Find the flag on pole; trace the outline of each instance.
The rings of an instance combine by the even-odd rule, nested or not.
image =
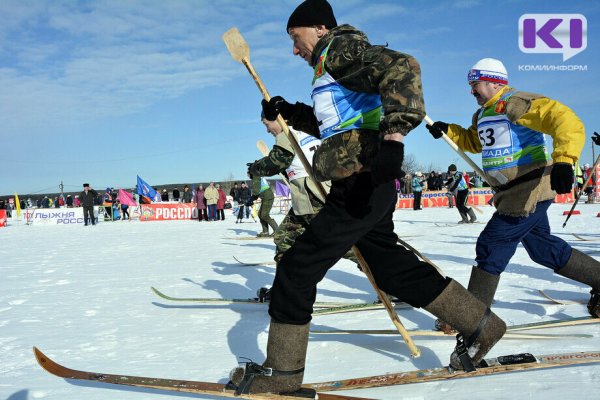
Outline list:
[[[119,189],[118,195],[117,197],[122,205],[132,206],[135,207],[136,203],[131,193],[128,192],[122,189]]]
[[[17,216],[17,218],[20,217],[21,212],[21,208],[19,198],[17,193],[15,191],[15,204]]]
[[[140,197],[140,204],[148,204],[152,203],[152,201],[156,196],[157,192],[147,183],[137,175],[137,192]]]

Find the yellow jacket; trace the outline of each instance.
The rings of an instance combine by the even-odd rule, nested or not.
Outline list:
[[[540,95],[517,91],[507,102],[507,116],[512,122],[551,136],[553,140],[553,149],[552,158],[555,163],[562,162],[573,164],[578,160],[585,142],[585,131],[583,123],[570,108],[559,102]],[[462,150],[474,153],[481,153],[482,147],[477,132],[477,111],[474,116],[472,125],[467,129],[455,124],[450,124],[447,134]],[[507,90],[514,90],[506,86],[482,107],[486,108],[495,103]]]
[[[582,122],[570,108],[556,101],[540,95],[517,91],[506,100],[505,114],[511,122],[551,136],[553,141],[552,159],[555,163],[559,162],[573,164],[577,162],[585,142],[585,130]],[[494,203],[499,214],[514,216],[526,216],[534,211],[538,202],[553,199],[556,194],[551,188],[550,181],[551,168],[552,161],[539,161],[526,166],[506,168],[495,174],[487,174],[486,179],[491,186],[497,188],[537,169],[544,169],[541,177],[520,182],[496,192],[494,196]],[[460,149],[473,153],[482,153],[482,146],[477,131],[478,109],[473,116],[471,126],[466,129],[456,124],[449,124],[447,135]],[[491,107],[508,91],[514,90],[507,86],[501,90],[482,107]]]

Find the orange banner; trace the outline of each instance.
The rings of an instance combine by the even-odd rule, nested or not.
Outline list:
[[[422,193],[421,204],[421,208],[436,207],[448,207],[449,201],[448,195],[446,191],[426,191]],[[472,190],[469,190],[468,205],[482,206],[486,206],[493,196],[493,191],[489,189],[476,189]],[[396,209],[397,208],[413,208],[413,194],[407,195],[399,195]],[[557,203],[573,203],[573,193],[561,195],[556,195],[554,202]]]

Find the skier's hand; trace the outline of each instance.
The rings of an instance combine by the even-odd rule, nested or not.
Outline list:
[[[261,102],[262,107],[266,120],[273,121],[277,119],[277,115],[280,114],[286,121],[293,115],[294,105],[288,103],[285,99],[280,96],[276,96],[267,101],[264,98]]]
[[[442,137],[444,133],[447,133],[448,129],[448,124],[444,122],[440,121],[436,121],[433,125],[426,125],[426,128],[435,139],[438,139]]]
[[[574,172],[571,164],[559,162],[554,164],[552,168],[550,177],[551,183],[551,189],[556,191],[559,194],[564,194],[568,193],[572,190],[574,181]]]
[[[252,169],[252,167],[254,163],[248,163],[246,164],[248,168],[247,169],[247,174],[251,180],[253,177],[253,175],[251,171]]]
[[[592,140],[596,145],[600,146],[600,134],[599,134],[596,132],[594,132],[594,136],[592,136]]]
[[[405,173],[402,169],[403,158],[404,154],[404,144],[401,142],[393,140],[383,140],[379,151],[372,162],[371,169],[373,181],[377,184],[389,182],[395,179],[400,179],[404,177]]]

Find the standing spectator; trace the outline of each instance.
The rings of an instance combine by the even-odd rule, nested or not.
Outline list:
[[[239,189],[238,184],[236,181],[231,189],[229,195],[235,200],[233,201],[237,201],[239,193]]]
[[[437,190],[436,187],[436,175],[435,171],[431,171],[427,179],[427,189],[431,191],[433,191]]]
[[[246,219],[248,219],[252,213],[252,206],[246,206],[245,209],[245,215]],[[243,185],[246,185],[246,187],[248,191],[248,199],[252,196],[253,192],[252,187],[247,185],[244,181]],[[254,219],[254,215],[252,215],[253,220]]]
[[[422,210],[421,204],[422,186],[424,182],[423,175],[419,170],[415,175],[412,180],[412,190],[414,198],[413,206],[413,210]]]
[[[218,190],[214,187],[214,182],[210,182],[208,187],[206,189],[204,194],[208,211],[208,221],[216,221],[216,207],[219,197]]]
[[[81,203],[79,195],[76,195],[73,201],[73,206],[76,207],[80,207],[81,205]]]
[[[587,199],[586,203],[589,204],[593,204],[594,202],[594,197],[593,193],[595,177],[594,176],[594,171],[591,170],[590,164],[586,163],[585,165],[584,163],[584,169],[583,173],[584,185],[586,181],[587,182],[590,176],[592,177],[591,180],[585,190],[586,196],[587,194]]]
[[[185,203],[192,203],[193,195],[188,185],[185,185],[184,187],[184,191],[182,197],[182,202]]]
[[[221,189],[221,185],[217,183],[216,187],[219,195],[216,207],[217,207],[217,211],[216,220],[224,220],[225,218],[224,209],[226,201],[226,196],[225,192]]]
[[[106,190],[103,196],[103,205],[107,216],[112,220],[113,218],[112,209],[113,201],[112,197],[111,190],[110,188],[106,188]]]
[[[50,200],[48,196],[43,196],[45,197],[41,200],[41,204],[42,208],[46,208],[44,209],[50,208]]]
[[[410,176],[410,175],[407,174],[406,176],[401,179],[403,184],[403,194],[408,194],[412,193],[412,180]]]
[[[180,202],[180,193],[177,187],[175,187],[172,193],[173,201],[178,202]]]
[[[83,183],[83,191],[79,194],[79,198],[83,207],[84,225],[87,226],[88,224],[88,216],[91,221],[91,225],[95,225],[94,206],[94,200],[98,194],[88,183]]]
[[[131,220],[128,209],[129,207],[129,205],[123,204],[121,204],[121,209],[122,219],[123,221],[127,219],[130,221],[132,221]]]
[[[66,202],[67,208],[72,208],[73,206],[73,199],[71,195],[69,193],[66,198]]]
[[[155,191],[156,193],[154,199],[152,199],[152,201],[157,202],[162,202],[162,197],[161,192],[159,188],[156,188]]]
[[[198,220],[200,223],[203,219],[206,221],[208,220],[205,199],[204,188],[202,184],[199,184],[194,195],[193,203],[196,204],[196,208],[198,209]]]
[[[167,202],[169,201],[169,197],[167,189],[163,189],[162,193],[161,194],[161,201],[163,202]]]
[[[471,182],[470,181],[470,176],[466,170],[463,174],[463,176],[465,180],[467,187],[467,188],[471,188],[472,186]]]
[[[239,209],[237,218],[236,223],[240,222],[241,224],[244,213],[244,208],[250,208],[246,204],[250,198],[251,194],[250,195],[250,190],[247,186],[245,182],[241,182],[241,187],[238,192],[238,196],[237,200],[239,205]]]
[[[436,179],[435,183],[436,189],[434,190],[442,190],[444,183],[442,173],[440,170],[436,175]]]

